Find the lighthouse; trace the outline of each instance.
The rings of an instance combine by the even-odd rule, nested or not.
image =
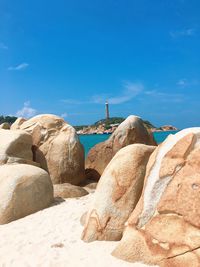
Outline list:
[[[106,119],[107,121],[109,118],[109,105],[107,100],[105,103]]]

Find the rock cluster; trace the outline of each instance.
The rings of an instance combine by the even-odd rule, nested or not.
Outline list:
[[[94,178],[98,180],[102,174],[104,170],[115,154],[122,148],[128,145],[138,143],[149,145],[157,145],[152,135],[145,127],[141,118],[131,115],[126,120],[122,122],[108,140],[105,141],[96,145],[90,150],[86,159],[86,174],[88,178]]]
[[[53,202],[53,188],[51,180],[48,173],[37,166],[40,165],[33,161],[32,144],[32,136],[23,130],[2,130],[0,132],[0,224],[8,223],[15,220],[47,207]]]
[[[120,243],[113,254],[118,257],[130,261],[141,261],[148,264],[158,264],[165,267],[170,266],[200,266],[200,208],[199,210],[200,200],[200,128],[190,128],[182,131],[173,136],[169,136],[165,142],[157,148],[151,156],[148,164],[142,196],[135,209],[128,220],[127,227]]]
[[[121,259],[132,262],[141,262],[151,265],[158,265],[162,267],[181,267],[185,266],[200,267],[200,261],[200,156],[200,128],[189,128],[170,136],[160,145],[154,151],[154,147],[145,145],[131,145],[119,150],[106,168],[101,177],[94,197],[94,201],[84,220],[85,222],[82,238],[86,242],[97,240],[121,240],[113,251],[112,255]]]
[[[88,194],[86,190],[80,187],[73,186],[72,184],[78,184],[85,180],[84,159],[84,151],[83,147],[80,143],[74,128],[68,124],[62,119],[54,115],[40,115],[28,120],[19,117],[12,126],[10,130],[0,129],[0,224],[8,223],[14,220],[18,219],[47,207],[53,202],[55,190],[55,196],[66,197],[79,197]],[[0,128],[9,128],[4,125]],[[53,188],[53,183],[58,185]],[[65,184],[69,181],[71,184]]]

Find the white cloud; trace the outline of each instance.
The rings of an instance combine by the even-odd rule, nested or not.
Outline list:
[[[196,29],[194,28],[190,28],[186,29],[177,31],[170,31],[170,35],[172,38],[185,37],[190,37],[195,35],[196,33]]]
[[[27,63],[22,63],[18,65],[13,67],[14,66],[8,67],[8,70],[11,71],[13,70],[16,71],[23,70],[29,67],[29,64]]]
[[[37,112],[38,111],[30,106],[30,101],[26,101],[23,106],[22,109],[21,109],[16,112],[16,116],[19,117],[29,118],[35,116]]]
[[[171,103],[169,102],[179,103],[184,101],[184,96],[183,94],[169,93],[161,92],[156,90],[152,90],[150,91],[145,91],[144,94],[150,97],[152,97],[156,99],[161,102],[167,102]]]
[[[188,85],[188,81],[185,79],[180,79],[177,83],[178,86],[182,87],[186,87]]]
[[[0,49],[8,50],[6,49],[8,49],[8,45],[7,47],[3,42],[0,42]]]
[[[110,104],[121,104],[127,102],[131,100],[138,95],[144,90],[144,87],[142,83],[138,83],[126,82],[124,85],[124,87],[120,95],[116,96],[109,97],[105,95],[96,95],[92,97],[92,102],[95,103],[101,104],[105,103],[106,99],[109,103]]]

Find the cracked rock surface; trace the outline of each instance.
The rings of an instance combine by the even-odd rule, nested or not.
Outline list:
[[[141,197],[135,209],[129,218],[127,224],[123,237],[116,249],[114,250],[113,255],[122,259],[133,262],[140,261],[149,264],[157,264],[163,267],[181,267],[185,266],[200,267],[200,128],[189,128],[167,138],[152,154],[147,165],[145,183]]]
[[[153,145],[153,146],[157,145],[153,137],[152,133],[148,132],[143,123],[142,119],[139,116],[129,115],[126,120],[121,123],[115,131],[110,137],[109,139],[96,145],[90,150],[86,159],[86,174],[88,178],[94,178],[98,180],[102,174],[108,164],[117,152],[122,148],[128,145],[133,144],[139,143],[149,145]]]
[[[121,149],[114,157],[108,165],[100,179],[94,196],[94,200],[88,212],[84,229],[82,236],[82,240],[89,242],[96,240],[120,240],[124,229],[124,224],[135,207],[140,197],[142,191],[146,169],[146,165],[151,154],[154,151],[155,147],[141,144],[134,144]]]

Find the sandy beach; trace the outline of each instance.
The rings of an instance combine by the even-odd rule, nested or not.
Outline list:
[[[101,267],[106,266],[126,267],[130,266],[134,267],[147,266],[139,263],[132,264],[117,259],[111,256],[110,254],[118,242],[100,242],[84,243],[80,238],[82,230],[82,227],[80,223],[80,217],[87,209],[93,197],[93,193],[86,196],[78,199],[68,199],[58,204],[16,221],[0,226],[0,234],[1,238],[0,243],[0,266],[8,267],[15,266],[25,267],[39,266],[43,267],[70,266],[76,267],[91,266]]]

